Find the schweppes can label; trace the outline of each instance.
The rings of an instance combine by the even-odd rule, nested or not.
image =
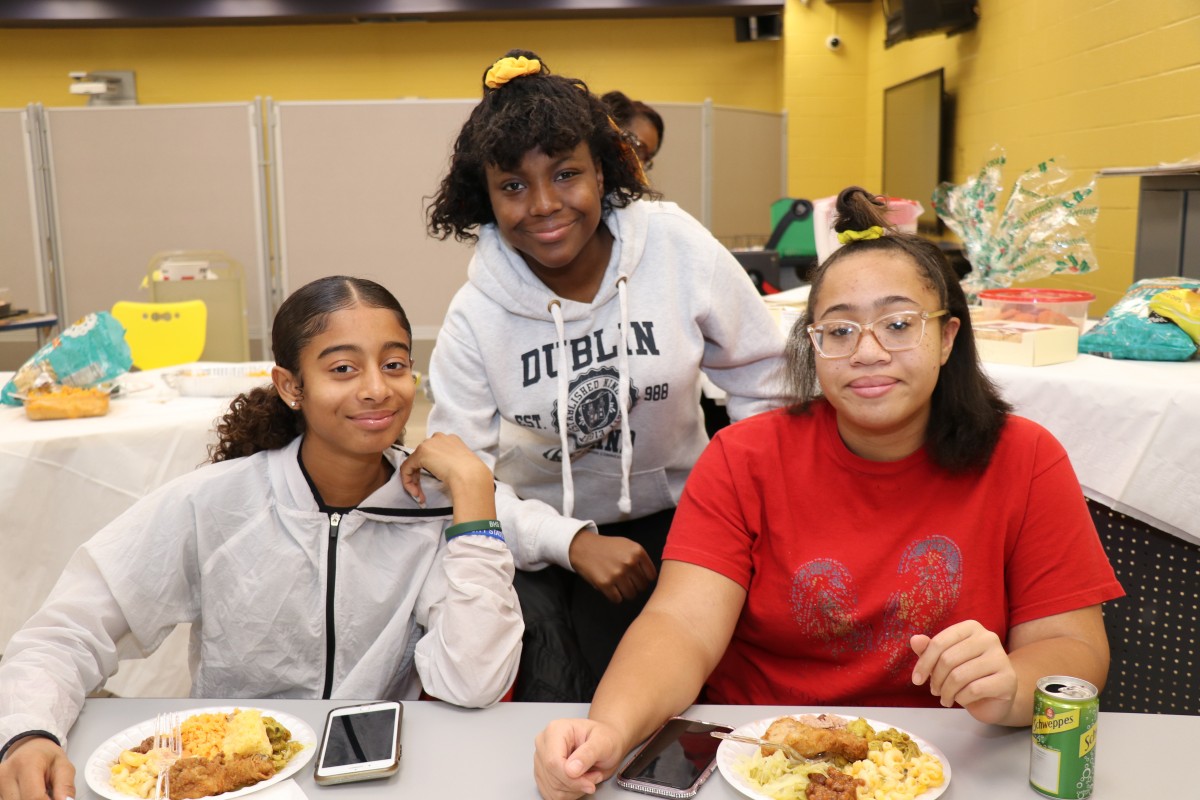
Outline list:
[[[1068,798],[1083,799],[1091,796],[1094,784],[1096,732],[1098,717],[1098,693],[1096,687],[1084,680],[1065,676],[1047,676],[1038,681],[1035,693],[1030,772],[1030,782],[1033,788],[1045,796],[1064,800]]]

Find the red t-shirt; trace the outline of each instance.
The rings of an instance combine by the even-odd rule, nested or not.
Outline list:
[[[917,660],[908,643],[913,633],[935,634],[954,623],[973,618],[1005,640],[1009,629],[1016,624],[1100,603],[1124,595],[1100,543],[1077,480],[1062,446],[1043,428],[1024,418],[1009,417],[989,466],[982,474],[953,475],[931,463],[924,449],[896,462],[873,462],[851,454],[837,433],[835,412],[821,400],[807,416],[768,411],[722,430],[702,455],[686,484],[663,557],[703,566],[732,579],[748,591],[746,602],[724,657],[706,683],[706,702],[759,704],[936,706],[928,686],[913,687],[910,674]]]

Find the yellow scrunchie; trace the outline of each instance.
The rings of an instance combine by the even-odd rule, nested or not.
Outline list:
[[[542,70],[540,60],[521,57],[504,57],[495,62],[486,74],[484,84],[491,89],[497,89],[515,78],[527,75],[536,74]]]
[[[849,230],[843,231],[838,234],[838,242],[844,245],[854,241],[860,241],[871,240],[881,238],[884,234],[884,229],[880,226],[873,226],[865,230],[859,231]]]

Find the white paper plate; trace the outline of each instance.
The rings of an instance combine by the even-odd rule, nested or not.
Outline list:
[[[149,719],[118,733],[97,748],[88,759],[84,770],[87,783],[92,790],[109,800],[135,800],[135,796],[121,793],[110,782],[112,765],[116,762],[121,751],[137,746],[146,738],[155,733],[155,719]],[[269,779],[236,791],[213,796],[211,800],[231,800],[269,787],[289,778],[307,764],[315,753],[317,742],[315,732],[306,722],[292,715],[268,709],[260,709],[263,715],[272,717],[291,732],[292,739],[304,745],[304,749],[294,755],[284,768]],[[216,713],[231,713],[237,709],[246,709],[252,706],[222,706],[190,709],[178,712],[181,721],[195,714]]]
[[[751,756],[759,746],[726,740],[722,740],[717,753],[717,766],[724,779],[732,786],[743,794],[755,800],[772,800],[769,796],[758,791],[741,775],[733,767],[741,758]],[[951,780],[951,767],[945,755],[940,749],[919,737],[888,723],[867,719],[867,723],[877,731],[892,728],[908,734],[923,752],[933,755],[940,760],[943,770],[943,783],[939,786],[933,787],[918,796],[919,800],[934,800],[944,793]],[[734,730],[735,734],[761,738],[771,724],[780,717],[776,716],[741,725]],[[853,719],[840,715],[834,715],[848,720]]]

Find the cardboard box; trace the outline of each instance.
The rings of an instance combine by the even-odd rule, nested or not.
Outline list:
[[[1048,365],[1070,361],[1077,357],[1079,330],[1075,325],[1064,326],[997,320],[973,323],[976,344],[981,360],[988,362],[1032,366]]]

